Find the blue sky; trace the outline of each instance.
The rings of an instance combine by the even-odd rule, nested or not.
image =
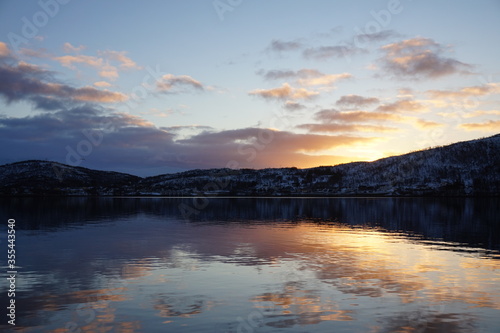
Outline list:
[[[196,1],[114,1],[0,1],[0,164],[27,159],[46,159],[75,165],[147,175],[197,168],[232,167],[308,167],[374,159],[419,149],[492,135],[500,130],[500,45],[498,36],[500,7],[499,1],[264,1],[235,0]]]

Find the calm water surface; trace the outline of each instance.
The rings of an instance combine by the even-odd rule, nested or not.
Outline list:
[[[18,271],[16,283],[16,328],[1,326],[6,332],[246,332],[500,332],[500,199],[338,198],[220,198],[195,202],[191,199],[154,198],[78,198],[44,199],[23,198],[0,200],[0,216],[3,222],[1,265],[2,292],[0,300],[4,310],[8,301],[6,290],[6,220],[16,218],[16,244]],[[186,208],[196,205],[199,209],[186,216]],[[5,310],[0,324],[6,324]]]

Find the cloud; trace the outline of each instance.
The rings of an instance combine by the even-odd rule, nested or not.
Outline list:
[[[267,90],[263,89],[259,89],[249,92],[249,95],[259,96],[266,99],[276,99],[280,100],[287,99],[310,99],[320,94],[318,92],[312,91],[302,88],[295,88],[291,87],[288,83],[284,83],[281,87]]]
[[[315,113],[314,118],[321,122],[316,124],[302,124],[297,126],[297,128],[308,130],[310,132],[360,132],[394,132],[400,130],[396,128],[380,125],[369,124],[372,122],[402,121],[404,118],[396,114],[370,111],[339,111],[335,109],[325,109]]]
[[[243,147],[247,146],[252,147],[265,146],[262,150],[267,149],[274,152],[287,152],[291,153],[304,152],[318,152],[324,150],[347,145],[364,142],[371,141],[371,138],[348,136],[329,136],[323,135],[301,134],[285,131],[280,131],[262,128],[246,128],[216,132],[204,132],[197,135],[186,140],[181,140],[181,143],[194,144],[202,146],[222,145],[239,143],[243,143]]]
[[[104,78],[111,80],[116,80],[119,76],[119,74],[117,68],[113,66],[107,65],[105,67],[104,65],[100,71],[99,70],[99,75]]]
[[[0,41],[0,59],[3,58],[8,58],[12,57],[12,54],[6,43]]]
[[[394,127],[390,127],[379,125],[352,124],[351,124],[328,123],[324,124],[306,124],[298,125],[297,128],[306,129],[310,132],[319,132],[330,133],[347,132],[392,132],[399,131],[399,129]]]
[[[297,41],[284,41],[278,40],[274,39],[276,40],[272,40],[270,44],[267,48],[269,50],[275,52],[285,52],[298,50],[302,48],[303,47],[302,43],[301,43]]]
[[[293,101],[286,101],[284,105],[282,106],[287,110],[292,111],[296,111],[301,110],[305,108],[306,108],[303,104]]]
[[[52,55],[45,49],[35,49],[21,48],[19,52],[22,55],[26,57],[35,58],[52,58]]]
[[[355,43],[357,46],[359,43],[374,42],[378,42],[386,40],[392,38],[396,37],[400,37],[401,35],[393,30],[384,30],[374,33],[365,33],[359,34],[354,37]]]
[[[371,105],[379,103],[379,99],[374,97],[365,97],[357,95],[351,94],[352,95],[347,95],[341,96],[341,98],[340,99],[336,101],[336,105],[345,108],[360,108]]]
[[[425,129],[430,129],[444,126],[444,124],[439,123],[422,119],[416,119],[415,123],[414,123],[418,128]]]
[[[62,102],[59,100],[69,101],[110,103],[123,101],[128,98],[124,94],[107,90],[100,90],[89,86],[77,88],[55,82],[52,79],[52,72],[47,71],[33,65],[24,62],[20,62],[16,65],[0,64],[0,91],[0,95],[4,97],[8,102],[23,100],[27,100],[32,102],[39,108],[49,110],[53,110],[56,104]]]
[[[81,88],[74,88],[61,85],[56,85],[55,95],[61,97],[71,96],[75,100],[79,101],[92,102],[108,103],[121,102],[127,100],[127,96],[121,93],[109,91],[110,90],[101,90],[94,88],[90,86],[86,86]]]
[[[500,93],[500,85],[497,83],[491,83],[478,86],[472,86],[463,88],[459,90],[428,90],[426,93],[433,98],[440,99],[446,98],[453,99],[465,99],[465,98],[482,96],[492,94],[496,94]]]
[[[68,55],[56,57],[52,57],[54,61],[58,61],[62,66],[75,70],[77,65],[85,65],[97,69],[99,76],[111,80],[116,80],[119,76],[119,70],[137,70],[143,68],[136,64],[133,60],[126,56],[126,51],[116,51],[108,50],[106,51],[98,51],[99,57],[79,54],[73,55]],[[66,52],[78,53],[85,48],[83,46],[75,47],[68,43],[64,43],[64,48]]]
[[[367,51],[361,48],[351,45],[344,45],[324,46],[308,48],[303,51],[303,55],[306,59],[321,60],[328,60],[334,58],[338,58],[349,57],[353,55],[362,53],[366,53]]]
[[[185,130],[207,131],[212,131],[215,129],[214,128],[210,126],[198,125],[175,125],[177,126],[162,127],[160,128],[171,132],[179,132]]]
[[[481,116],[490,116],[492,115],[496,116],[500,116],[500,110],[476,110],[472,112],[465,115],[464,116],[465,118],[469,118]]]
[[[126,95],[89,86],[77,87],[55,81],[56,73],[9,57],[8,49],[1,49],[6,56],[0,62],[0,95],[8,101],[27,101],[42,110],[49,111],[23,117],[0,116],[0,144],[3,148],[0,161],[4,163],[27,159],[46,159],[94,168],[128,172],[156,167],[155,174],[161,167],[165,172],[182,169],[224,167],[231,161],[237,161],[239,167],[251,167],[255,168],[287,166],[310,167],[321,164],[334,164],[340,162],[336,157],[324,155],[325,150],[370,142],[373,138],[345,135],[326,135],[304,134],[261,128],[245,128],[217,131],[212,128],[195,125],[181,128],[160,128],[143,118],[123,113],[111,113],[101,104],[125,100]],[[292,109],[301,106],[292,99],[307,99],[319,94],[303,88],[297,89],[286,84],[275,90],[255,92],[265,98],[278,98],[288,102]],[[203,84],[189,76],[164,75],[158,87],[170,92],[177,92],[181,89],[204,90]],[[99,63],[95,58],[77,58],[64,59],[69,67],[78,63],[74,59]],[[97,86],[106,86],[98,82]]]
[[[58,61],[61,65],[71,69],[75,69],[74,64],[82,64],[93,67],[98,68],[103,67],[104,61],[102,58],[98,58],[93,56],[81,55],[67,55],[65,56],[55,57],[54,60]]]
[[[140,69],[143,67],[138,66],[133,60],[126,56],[127,52],[123,51],[119,52],[120,51],[111,51],[107,50],[109,51],[100,51],[99,54],[110,60],[116,61],[116,62],[120,63],[119,68],[123,70],[132,69]]]
[[[403,99],[395,102],[384,104],[377,107],[376,111],[389,112],[410,112],[408,111],[414,112],[423,111],[427,110],[427,108],[419,102],[411,99]]]
[[[77,108],[19,118],[7,117],[0,118],[0,145],[4,146],[0,162],[28,159],[47,159],[75,165],[80,164],[93,168],[117,170],[127,172],[152,168],[161,168],[166,172],[170,169],[182,169],[226,167],[230,161],[236,162],[238,167],[248,167],[257,168],[287,166],[309,167],[321,164],[339,163],[333,156],[312,156],[325,150],[371,142],[372,138],[344,135],[327,135],[299,134],[262,128],[246,128],[218,131],[205,127],[194,128],[195,134],[186,138],[179,139],[178,132],[188,128],[159,128],[142,118],[126,114],[113,113],[109,114],[102,109],[94,106],[85,105]],[[89,136],[102,139],[97,145],[89,141]],[[83,163],[80,157],[86,158]]]
[[[383,69],[397,78],[406,79],[437,78],[454,74],[470,74],[473,66],[445,56],[445,48],[431,39],[419,37],[414,38],[386,45],[380,49],[386,54],[380,60]]]
[[[181,89],[182,87],[187,88],[191,88],[202,91],[204,87],[202,83],[189,76],[185,75],[176,76],[172,74],[166,74],[161,77],[161,79],[156,82],[156,86],[159,91],[165,93],[172,93],[187,92],[187,89]]]
[[[490,120],[485,122],[479,123],[467,123],[459,125],[459,127],[464,129],[468,131],[491,131],[496,132],[500,131],[500,120]]]
[[[343,73],[339,74],[326,74],[321,76],[301,79],[297,80],[297,83],[304,86],[310,86],[327,85],[331,85],[336,82],[340,80],[348,79],[352,78],[352,75],[348,73]]]
[[[325,74],[315,69],[301,69],[297,71],[287,70],[280,70],[260,71],[257,73],[261,75],[267,80],[293,79],[298,84],[304,86],[333,85],[332,84],[340,80],[352,78],[352,75],[349,73],[333,74]]]
[[[297,71],[289,70],[273,70],[265,71],[261,70],[257,73],[263,76],[267,80],[295,79],[297,78],[318,77],[324,74],[315,69],[302,69]]]
[[[97,81],[99,82],[94,82],[94,85],[98,87],[107,87],[111,86],[111,84],[105,81]]]
[[[384,121],[400,121],[404,119],[404,118],[396,114],[390,113],[379,112],[371,111],[340,111],[333,109],[326,109],[319,111],[314,115],[315,119],[324,122],[332,122],[336,121],[345,122],[361,122]]]
[[[67,53],[78,53],[85,49],[86,47],[82,45],[81,45],[77,47],[74,46],[68,42],[66,42],[63,46],[63,50]]]
[[[33,96],[32,95],[29,99],[34,105],[36,109],[48,111],[52,111],[64,109],[70,106],[71,103],[66,100],[59,98],[55,98],[50,96],[48,97],[37,95]]]

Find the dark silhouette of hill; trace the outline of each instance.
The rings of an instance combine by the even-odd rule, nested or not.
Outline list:
[[[194,170],[145,178],[117,172],[100,171],[53,162],[34,160],[19,162],[0,166],[0,194],[5,195],[127,195],[202,196],[223,195],[290,196],[311,195],[338,196],[363,195],[404,196],[496,196],[500,194],[500,134],[491,137],[457,143],[381,159],[373,162],[357,162],[331,166],[323,166],[306,169],[289,168],[247,169],[220,169]]]

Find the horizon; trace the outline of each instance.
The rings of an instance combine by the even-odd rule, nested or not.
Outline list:
[[[115,2],[44,0],[0,3],[0,137],[2,165],[29,160],[45,160],[97,170],[122,172],[143,177],[187,171],[223,168],[238,169],[295,168],[304,169],[358,162],[369,162],[440,146],[492,136],[500,131],[500,71],[497,61],[500,51],[498,40],[500,4],[492,0],[480,4],[448,1],[438,3],[397,0],[366,2],[289,1],[261,2],[216,0],[191,4],[176,2],[121,3]],[[92,14],[90,22],[83,13]]]
[[[477,138],[475,139],[463,141],[459,141],[445,145],[435,146],[426,147],[415,151],[406,152],[399,155],[395,155],[383,157],[379,159],[372,161],[353,161],[347,162],[331,165],[320,165],[312,167],[306,168],[302,168],[294,166],[280,167],[254,168],[237,168],[232,170],[248,169],[257,171],[261,170],[270,169],[297,169],[301,170],[318,168],[325,167],[334,167],[354,163],[372,163],[389,158],[403,156],[423,151],[441,148],[449,146],[466,142],[475,141],[484,139],[488,139],[496,136],[500,136],[500,133],[498,133],[490,136]],[[53,164],[56,163],[69,166],[82,168],[96,171],[113,172],[121,173],[139,177],[142,178],[156,177],[168,174],[175,174],[193,171],[215,170],[222,169],[232,169],[230,168],[207,168],[203,169],[201,168],[184,170],[182,171],[159,174],[154,174],[142,176],[138,174],[134,174],[112,170],[106,170],[98,169],[87,167],[83,165],[74,166],[56,161],[44,160],[31,159],[29,160],[23,160],[15,162],[0,165],[0,167],[6,166],[11,164],[15,164],[29,162],[44,162]]]

